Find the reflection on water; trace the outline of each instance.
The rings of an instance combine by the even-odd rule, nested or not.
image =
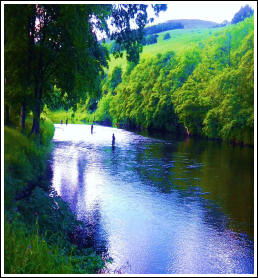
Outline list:
[[[189,139],[182,141],[148,138],[128,131],[95,125],[93,134],[91,134],[89,125],[55,125],[54,148],[52,160],[53,174],[53,185],[56,190],[69,204],[78,217],[86,223],[95,248],[100,251],[106,250],[114,260],[108,269],[111,273],[119,269],[124,273],[162,274],[167,273],[253,273],[253,183],[253,149],[236,147],[211,142]],[[116,146],[112,149],[112,132],[116,137]]]

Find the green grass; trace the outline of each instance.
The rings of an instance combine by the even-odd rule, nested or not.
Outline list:
[[[36,228],[34,232],[28,232],[25,225],[19,221],[14,221],[11,223],[5,219],[4,232],[5,236],[4,245],[4,255],[5,259],[4,270],[6,274],[26,274],[24,273],[39,274],[48,273],[52,274],[72,273],[73,268],[70,256],[63,255],[58,245],[49,246],[45,240],[41,238]]]
[[[44,108],[43,114],[55,124],[60,124],[62,119],[64,124],[66,123],[66,119],[68,119],[68,124],[78,124],[89,123],[93,122],[94,119],[92,118],[91,120],[91,117],[89,113],[85,111],[80,110],[80,108],[78,108],[74,113],[71,108],[67,111],[61,109],[54,111],[52,111],[48,110],[50,109]]]
[[[148,45],[143,47],[143,51],[140,56],[140,60],[141,59],[148,57],[157,55],[158,53],[163,54],[169,51],[173,51],[178,52],[191,44],[196,44],[197,46],[201,43],[205,44],[205,41],[212,35],[223,30],[223,28],[208,28],[206,29],[180,29],[162,32],[157,34],[159,35],[157,44]],[[108,73],[111,73],[116,66],[121,66],[124,73],[127,63],[125,55],[121,58],[115,59],[113,55],[110,55],[110,59]],[[171,38],[167,40],[163,40],[164,34],[170,33]]]
[[[51,111],[47,108],[45,106],[42,114],[46,117],[50,119],[53,123],[61,123],[61,121],[62,119],[64,124],[66,121],[66,119],[68,119],[68,123],[72,123],[73,120],[74,122],[74,114],[72,110],[73,109],[67,110],[69,111],[61,110],[54,111],[49,112]]]
[[[47,119],[41,120],[41,125],[40,146],[38,143],[38,138],[33,135],[29,137],[28,136],[30,130],[28,120],[24,134],[21,133],[19,128],[4,127],[4,158],[5,180],[4,189],[5,187],[5,206],[8,208],[14,204],[14,199],[16,194],[25,189],[28,183],[36,183],[38,180],[38,175],[45,170],[45,162],[46,156],[49,151],[51,146],[50,142],[54,133],[54,128],[52,123]]]

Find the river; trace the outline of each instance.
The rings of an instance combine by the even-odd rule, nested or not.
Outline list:
[[[78,218],[86,223],[93,239],[95,250],[105,250],[113,259],[113,263],[108,266],[107,273],[150,274],[245,274],[254,273],[254,149],[247,147],[232,146],[227,144],[189,138],[182,140],[167,138],[145,136],[125,130],[95,125],[91,135],[90,125],[55,124],[54,145],[51,162],[53,172],[52,185],[57,192],[69,205]],[[115,136],[115,148],[111,146],[113,132]]]

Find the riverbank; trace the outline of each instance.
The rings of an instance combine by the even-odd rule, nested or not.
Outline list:
[[[76,220],[76,216],[71,211],[67,204],[51,188],[49,182],[49,176],[52,170],[47,168],[47,161],[51,151],[52,145],[51,140],[54,134],[54,127],[52,122],[45,117],[41,122],[41,131],[40,138],[34,137],[28,137],[28,129],[22,134],[17,127],[4,127],[4,274],[29,274],[33,273],[42,274],[48,274],[57,273],[61,274],[82,273],[98,273],[105,265],[105,261],[91,248],[90,244],[86,239],[85,228],[83,223]]]
[[[233,146],[248,147],[254,147],[253,143],[249,143],[254,140],[253,139],[248,143],[234,139],[227,140],[220,138],[210,138],[206,136],[187,134],[183,128],[179,129],[177,133],[170,132],[166,130],[163,130],[155,128],[144,128],[140,126],[136,126],[130,123],[130,122],[122,124],[123,123],[113,123],[111,119],[105,117],[101,114],[99,112],[90,114],[89,112],[85,112],[80,109],[74,112],[71,109],[67,111],[60,109],[55,111],[51,111],[45,107],[44,112],[47,117],[54,123],[60,124],[62,119],[64,125],[67,118],[68,123],[77,124],[92,124],[92,123],[104,126],[120,128],[140,133],[140,134],[144,133],[144,135],[151,134],[156,134],[170,136],[174,136],[177,138],[190,137],[210,141],[215,141],[219,143],[225,142]]]

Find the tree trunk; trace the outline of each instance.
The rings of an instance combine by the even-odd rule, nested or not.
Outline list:
[[[36,107],[35,108],[35,109],[33,113],[33,123],[32,127],[31,134],[34,133],[37,135],[41,134],[40,133],[40,111],[38,106]]]
[[[25,129],[26,111],[26,102],[24,101],[21,107],[21,129],[23,133]]]
[[[33,113],[33,123],[32,128],[30,134],[36,133],[34,134],[38,135],[40,134],[40,122],[41,104],[41,100],[42,92],[40,88],[39,90],[39,84],[36,84],[35,91],[35,95],[34,93],[35,99],[35,101]]]
[[[4,120],[5,118],[5,124],[8,125],[10,124],[9,111],[9,105],[6,104],[5,107],[5,115]]]

